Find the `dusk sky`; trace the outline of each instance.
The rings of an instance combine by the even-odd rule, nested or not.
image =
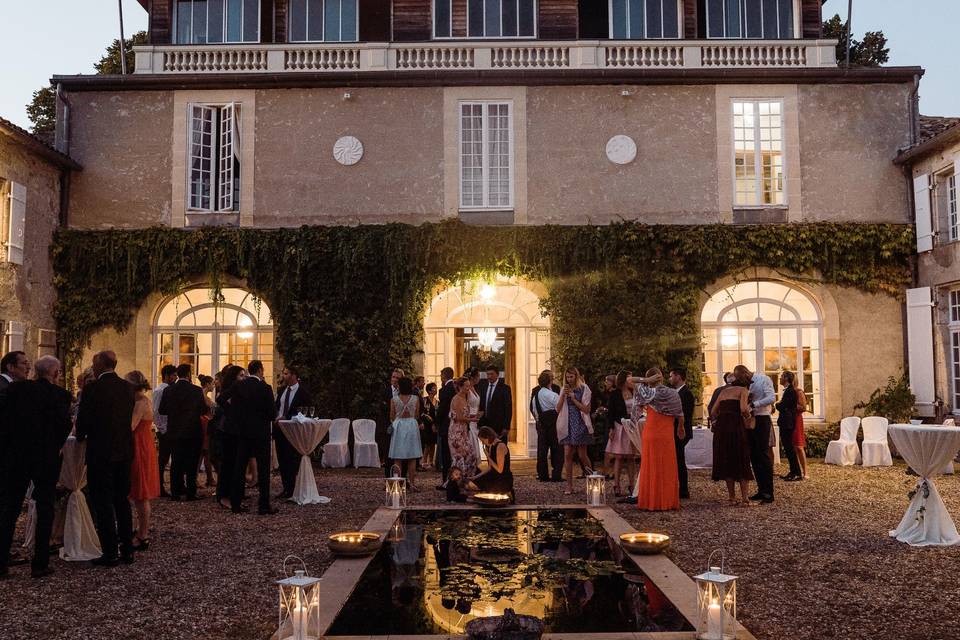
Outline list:
[[[0,96],[0,115],[24,127],[29,127],[24,106],[29,102],[33,91],[44,85],[52,74],[93,73],[93,66],[111,40],[118,36],[117,3],[111,0],[35,0],[27,2],[4,1],[4,32],[0,42],[0,57],[5,87]],[[956,0],[854,0],[854,32],[858,38],[866,30],[883,30],[888,38],[891,51],[890,65],[919,65],[927,69],[921,87],[921,112],[930,115],[960,115],[960,98],[954,56],[957,34],[960,30],[960,2]],[[126,35],[146,28],[146,13],[136,0],[123,0]],[[836,13],[846,17],[847,0],[828,0],[824,7],[824,15],[828,17]]]

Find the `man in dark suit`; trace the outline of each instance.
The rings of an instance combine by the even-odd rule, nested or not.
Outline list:
[[[478,427],[486,426],[493,429],[498,435],[501,442],[507,442],[513,415],[513,405],[511,389],[505,382],[500,379],[500,371],[494,366],[489,366],[486,371],[486,379],[480,382],[478,392],[480,399],[480,410],[483,414],[478,421]]]
[[[4,355],[0,361],[0,409],[3,406],[9,385],[17,381],[26,380],[30,372],[30,362],[26,355],[23,351],[11,351]],[[5,436],[2,425],[0,425],[0,454],[6,449],[5,441]]]
[[[72,426],[70,414],[71,394],[57,385],[60,375],[60,362],[52,356],[44,356],[36,362],[37,381],[17,381],[7,387],[7,399],[0,413],[0,422],[9,433],[8,446],[2,454],[2,500],[0,504],[0,576],[7,574],[7,562],[16,524],[29,483],[34,483],[33,497],[37,513],[32,574],[34,578],[43,577],[53,572],[49,567],[49,547],[54,515],[55,491],[60,471],[60,452]]]
[[[152,397],[154,416],[154,425],[156,429],[158,446],[158,457],[160,484],[160,497],[169,497],[164,481],[165,472],[170,463],[172,453],[171,448],[172,441],[167,439],[167,416],[160,413],[160,406],[164,390],[177,382],[177,367],[171,364],[163,366],[160,373],[161,380],[153,390]]]
[[[441,381],[441,387],[438,393],[438,404],[436,416],[437,434],[437,457],[442,476],[442,482],[437,488],[441,490],[445,489],[445,483],[451,467],[451,455],[449,450],[448,435],[450,421],[449,417],[452,399],[456,396],[456,389],[453,381],[454,371],[451,367],[445,367],[440,371]]]
[[[77,418],[76,433],[78,441],[86,441],[87,476],[97,529],[103,555],[92,563],[101,566],[116,566],[121,561],[128,564],[133,563],[132,534],[132,517],[129,499],[131,465],[134,447],[132,427],[132,418],[135,401],[134,388],[115,373],[117,359],[114,351],[102,351],[93,356],[92,368],[96,379],[87,383],[83,389]],[[120,555],[118,559],[118,542]]]
[[[170,498],[175,501],[183,499],[190,501],[197,500],[197,473],[202,446],[202,429],[201,418],[208,410],[202,388],[191,383],[192,369],[190,364],[183,363],[177,367],[177,382],[163,390],[159,411],[167,420],[167,429],[166,438],[170,444],[171,451]]]
[[[695,399],[691,391],[686,385],[686,372],[684,368],[677,367],[672,369],[669,374],[669,381],[672,387],[677,390],[682,404],[684,433],[683,440],[677,437],[677,432],[675,428],[674,435],[680,492],[680,498],[689,498],[688,479],[688,473],[685,461],[685,447],[692,438],[693,418]],[[681,420],[677,418],[675,422]]]
[[[278,393],[276,401],[276,420],[290,420],[302,408],[309,406],[311,402],[309,391],[300,381],[298,369],[292,365],[288,365],[283,369],[282,378],[284,386]],[[279,424],[275,424],[273,430],[273,437],[275,442],[279,468],[283,489],[278,497],[285,500],[292,497],[295,487],[301,457],[282,431]]]
[[[271,427],[276,415],[276,410],[272,387],[262,380],[264,372],[262,362],[255,360],[250,362],[247,369],[248,375],[245,379],[235,385],[231,402],[235,417],[235,426],[237,438],[237,452],[233,473],[231,497],[231,508],[234,513],[243,513],[249,510],[242,505],[245,486],[245,472],[248,460],[252,458],[256,459],[259,499],[258,514],[263,515],[277,514],[277,509],[271,506],[270,497]]]
[[[384,469],[384,477],[390,477],[392,470],[392,462],[388,455],[391,436],[389,432],[390,428],[390,406],[392,401],[399,393],[399,379],[405,375],[402,369],[396,368],[391,371],[390,383],[382,391],[380,395],[380,418],[377,422],[375,437],[378,447],[380,461]],[[406,465],[401,464],[401,473],[405,475]]]

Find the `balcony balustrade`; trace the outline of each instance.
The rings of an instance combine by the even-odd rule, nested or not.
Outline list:
[[[835,40],[757,41],[753,40],[601,41],[515,41],[485,40],[418,43],[360,43],[175,45],[135,47],[137,74],[164,74],[318,72],[359,72],[432,70],[555,70],[613,68],[620,69],[803,68],[836,66]]]

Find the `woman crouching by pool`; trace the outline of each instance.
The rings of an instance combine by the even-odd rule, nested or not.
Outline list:
[[[468,485],[468,490],[492,493],[509,494],[511,504],[515,503],[514,483],[510,465],[510,454],[507,444],[499,440],[494,430],[488,427],[482,427],[478,432],[478,437],[484,448],[486,453],[488,468],[478,475],[472,478]]]

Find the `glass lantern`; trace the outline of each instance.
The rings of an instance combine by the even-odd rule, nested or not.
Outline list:
[[[712,558],[718,551],[714,551],[708,560],[709,570],[695,577],[698,593],[698,605],[697,638],[701,640],[733,640],[736,636],[736,585],[737,577],[723,573],[723,556],[721,551],[721,566],[712,566]]]
[[[279,627],[275,637],[279,640],[315,640],[320,639],[319,578],[309,576],[301,559],[289,556],[284,562],[284,570],[286,574],[286,561],[292,559],[299,560],[303,568],[297,570],[291,575],[277,581],[279,588]]]
[[[398,465],[393,465],[391,472],[391,476],[385,479],[385,506],[392,509],[401,509],[405,507],[407,503],[406,486],[406,478],[402,477],[400,469]]]
[[[602,506],[605,502],[605,475],[592,472],[586,476],[587,505],[591,506]]]

